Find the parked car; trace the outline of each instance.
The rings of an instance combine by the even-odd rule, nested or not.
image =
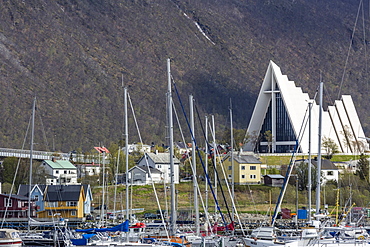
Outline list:
[[[94,220],[94,219],[93,215],[90,214],[86,216],[86,220]]]
[[[193,178],[191,177],[187,177],[180,179],[180,182],[191,182]]]
[[[157,215],[153,213],[144,213],[144,218],[147,219],[156,219],[157,217]]]

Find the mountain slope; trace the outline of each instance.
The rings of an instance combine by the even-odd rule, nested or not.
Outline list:
[[[369,99],[367,60],[364,55],[368,49],[367,34],[364,43],[362,21],[358,20],[342,85],[341,81],[359,4],[353,1],[281,0],[218,1],[200,0],[196,1],[154,0],[117,0],[103,1],[99,0],[13,1],[2,0],[0,12],[0,117],[0,147],[20,148],[28,125],[32,99],[37,94],[38,112],[36,136],[37,149],[53,149],[67,151],[79,148],[88,150],[95,145],[107,145],[122,138],[123,128],[123,108],[122,83],[127,86],[137,117],[144,143],[165,143],[165,125],[166,59],[171,58],[171,70],[187,110],[187,94],[193,94],[202,119],[205,114],[216,114],[217,129],[221,131],[227,123],[229,102],[232,97],[235,127],[246,129],[269,59],[278,64],[287,75],[312,96],[316,90],[321,75],[325,83],[327,101],[337,99],[340,87],[341,93],[352,94],[366,133],[370,132],[369,119],[366,109]],[[132,117],[130,117],[130,143],[138,140]],[[369,16],[365,16],[364,23],[369,25]]]

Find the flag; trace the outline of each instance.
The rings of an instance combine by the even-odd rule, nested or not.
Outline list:
[[[108,149],[103,146],[104,147],[93,147],[100,153],[104,153],[102,152],[109,153],[110,153]]]

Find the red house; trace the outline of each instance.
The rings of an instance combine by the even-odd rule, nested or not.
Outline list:
[[[11,194],[13,195],[5,194],[0,194],[0,218],[3,218],[5,213],[6,213],[5,219],[6,218],[27,218],[28,216],[28,197],[17,195]],[[31,201],[31,217],[36,217],[35,208],[35,202]],[[7,209],[6,205],[8,205]]]

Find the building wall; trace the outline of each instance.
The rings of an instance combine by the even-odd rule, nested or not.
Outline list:
[[[170,168],[169,170],[170,165],[161,163],[162,164],[155,164],[151,158],[148,158],[148,164],[150,167],[155,168],[159,170],[163,173],[163,178],[165,183],[170,183]],[[179,182],[179,164],[175,164],[174,167],[174,176],[175,184],[178,184]],[[138,164],[138,166],[145,167],[147,166],[145,159],[142,159]]]
[[[234,182],[237,184],[259,184],[261,181],[261,165],[259,164],[248,164],[240,163],[239,165],[239,163],[235,161],[233,162],[234,166]],[[228,159],[224,160],[223,165],[227,179],[230,183],[232,180],[231,176],[232,174],[232,170],[228,167],[231,167],[231,159]],[[251,170],[252,166],[256,170]]]
[[[312,102],[311,119],[312,126],[311,129],[311,153],[318,153],[318,138],[319,112],[320,108],[314,100],[310,99],[307,93],[303,93],[302,89],[296,86],[293,81],[289,81],[287,76],[282,74],[280,68],[274,63],[270,61],[249,125],[247,132],[251,135],[259,134],[263,125],[267,110],[269,109],[270,103],[272,108],[277,101],[276,95],[281,95],[287,113],[293,130],[297,139],[301,139],[300,148],[302,153],[308,153],[309,135],[307,126],[302,138],[301,128],[308,120],[308,116],[305,115],[307,111],[309,102]],[[336,100],[334,106],[329,106],[327,111],[322,111],[322,138],[326,137],[332,139],[338,146],[340,152],[351,153],[359,153],[365,150],[369,150],[369,145],[360,137],[364,137],[364,133],[352,100],[351,96],[347,95],[343,95],[341,100]],[[364,146],[363,150],[353,147],[346,148],[344,141],[343,130],[345,126],[349,126],[349,132],[353,137],[351,141],[361,142],[360,146]],[[284,149],[276,147],[290,146],[292,144],[287,141],[279,141],[274,138],[272,142],[272,152]],[[274,137],[276,137],[276,131],[279,125],[274,122],[276,118],[276,111],[272,110],[272,125],[271,130]],[[253,151],[254,147],[250,145],[254,142],[250,142],[244,146],[243,150]],[[321,152],[327,152],[323,146]],[[268,143],[262,143],[263,146]],[[265,151],[265,148],[260,149]]]
[[[36,204],[36,208],[37,206],[36,210],[37,212],[40,211],[44,210],[44,208],[43,196],[42,192],[37,188],[35,188],[32,192],[31,196],[33,200],[36,200],[35,202]],[[36,199],[37,196],[37,200]]]

